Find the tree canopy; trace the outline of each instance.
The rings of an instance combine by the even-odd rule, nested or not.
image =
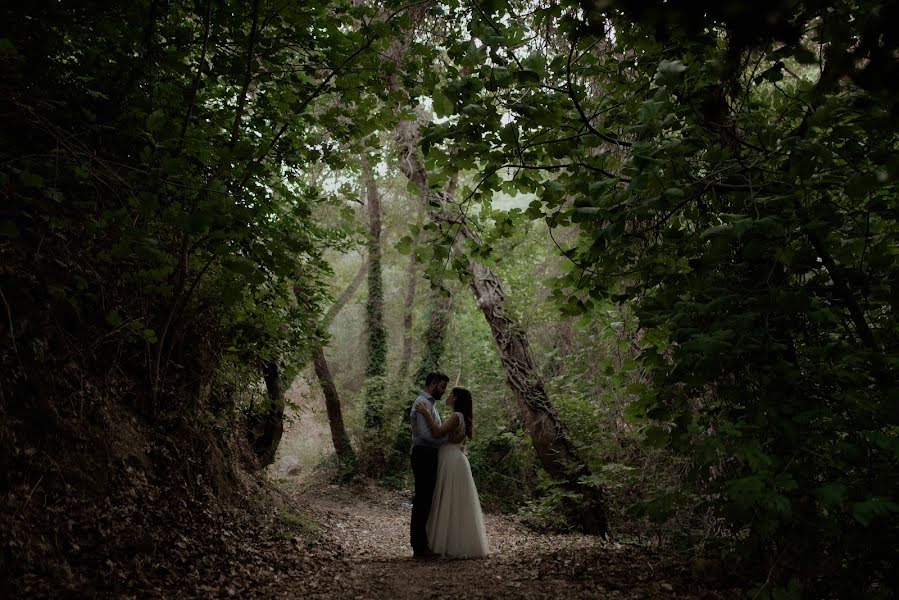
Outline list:
[[[712,520],[717,544],[759,566],[759,593],[886,597],[895,592],[899,468],[899,325],[899,156],[897,152],[899,4],[889,0],[818,1],[443,1],[369,4],[339,0],[298,3],[143,0],[129,3],[39,2],[4,8],[0,36],[0,181],[5,199],[0,209],[2,410],[18,423],[69,418],[61,402],[88,375],[96,388],[113,389],[151,424],[186,415],[230,426],[284,402],[251,392],[262,378],[288,384],[310,361],[326,369],[321,319],[333,296],[337,256],[368,245],[368,384],[368,425],[384,428],[361,441],[390,448],[406,398],[410,345],[395,373],[387,359],[391,346],[389,269],[410,258],[402,335],[410,339],[414,311],[426,322],[422,365],[457,364],[511,387],[483,388],[494,423],[472,454],[476,469],[511,456],[506,473],[540,472],[545,480],[533,496],[568,526],[587,515],[616,511],[662,523],[685,510]],[[685,473],[676,486],[656,487],[637,498],[617,499],[607,427],[621,420],[629,436]],[[449,311],[473,340],[464,357],[443,356]],[[487,323],[459,302],[460,282],[471,289]],[[527,438],[542,461],[530,463],[513,450]],[[378,476],[396,476],[386,449]],[[512,390],[519,412],[502,399]],[[540,287],[539,301],[520,298]]]

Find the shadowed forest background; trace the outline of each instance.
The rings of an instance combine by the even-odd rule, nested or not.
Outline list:
[[[367,557],[363,542],[339,532],[332,512],[351,505],[373,523],[402,521],[399,511],[378,513],[376,498],[399,498],[410,489],[408,412],[426,373],[439,368],[474,394],[476,434],[467,451],[483,505],[500,523],[514,522],[599,579],[646,571],[646,562],[588,560],[565,535],[585,535],[681,568],[673,589],[697,598],[726,588],[754,598],[890,598],[896,594],[899,467],[899,232],[897,128],[899,121],[899,3],[892,1],[426,1],[406,3],[141,0],[127,3],[35,1],[0,11],[0,493],[0,591],[12,597],[277,597],[312,594],[347,552]],[[525,585],[500,587],[500,596],[545,597]],[[530,533],[497,538],[503,559]],[[524,553],[513,568],[543,573]],[[577,585],[579,575],[557,570],[552,577]],[[636,595],[672,592],[667,581]]]

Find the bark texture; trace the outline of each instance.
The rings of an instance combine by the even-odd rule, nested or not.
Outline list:
[[[332,441],[340,464],[349,466],[355,462],[355,455],[344,423],[339,395],[333,380],[322,346],[318,343],[313,350],[313,362],[316,375],[324,394]]]
[[[365,417],[365,425],[367,429],[380,429],[383,424],[384,377],[386,373],[387,362],[386,331],[384,323],[384,304],[381,257],[381,208],[380,195],[371,165],[368,157],[362,156],[361,161],[363,181],[366,192],[366,201],[369,221],[367,246],[368,252],[368,296],[366,311],[368,361],[366,370]]]
[[[591,474],[574,449],[566,430],[549,398],[531,352],[525,332],[504,309],[505,297],[499,277],[493,270],[474,261],[469,261],[469,269],[472,275],[471,288],[479,308],[489,324],[506,373],[507,382],[516,400],[542,466],[550,476],[586,499],[589,505],[587,510],[578,510],[576,516],[585,531],[602,535],[608,534],[605,506],[600,489],[580,483],[580,479]],[[448,191],[441,192],[432,190],[429,185],[428,176],[419,148],[420,143],[419,122],[403,121],[397,129],[397,139],[400,155],[399,165],[403,173],[420,191],[431,219],[439,224],[459,226],[461,238],[480,244],[480,237],[468,227],[464,213],[460,210],[450,211],[452,196]]]
[[[423,340],[424,348],[419,365],[414,374],[413,381],[413,387],[416,391],[423,388],[426,376],[430,372],[438,370],[445,350],[446,333],[452,314],[453,299],[451,295],[446,295],[442,290],[432,289],[429,295],[428,321]]]

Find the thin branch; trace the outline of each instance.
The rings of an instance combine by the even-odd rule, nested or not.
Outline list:
[[[319,324],[320,331],[326,331],[335,317],[353,296],[360,286],[366,275],[368,270],[368,261],[365,257],[360,267],[353,279],[331,306],[322,318]]]
[[[359,48],[351,54],[332,70],[326,78],[322,81],[293,113],[301,114],[311,102],[321,95],[323,91],[330,81],[357,57],[370,47],[381,36],[374,34]],[[264,152],[255,159],[247,168],[238,183],[238,187],[245,185],[252,175],[253,171],[267,157],[288,128],[292,121],[288,120],[279,129]],[[388,23],[401,13],[416,6],[428,4],[431,0],[419,0],[398,8],[385,19],[384,24]]]
[[[503,34],[481,7],[476,0],[472,0],[472,4],[474,5],[478,12],[484,20],[498,36],[503,37]],[[512,58],[520,70],[525,70],[522,64],[513,51],[506,49],[506,54]]]
[[[629,147],[633,144],[610,136],[599,131],[593,126],[579,102],[573,87],[571,68],[575,44],[571,44],[566,65],[566,77],[568,94],[573,103],[576,110],[581,118],[582,121],[589,131],[598,137],[610,143],[625,147]]]
[[[240,124],[245,108],[246,100],[249,86],[252,80],[252,67],[255,53],[255,49],[258,33],[258,27],[259,7],[261,0],[254,0],[252,11],[252,23],[246,66],[244,81],[239,98],[234,120],[232,126],[229,147],[232,151],[235,148],[239,134]]]
[[[0,287],[0,297],[5,305],[10,329],[10,337],[13,349],[19,363],[20,367],[23,367],[18,351],[15,339],[13,319],[11,313],[10,306]]]
[[[206,11],[204,17],[204,28],[202,48],[197,68],[191,90],[188,106],[182,126],[177,147],[176,154],[179,154],[184,145],[186,133],[194,110],[196,99],[202,79],[202,75],[206,60],[210,30],[212,4],[212,0],[207,0]]]
[[[348,64],[374,43],[378,36],[376,35],[369,38],[366,43],[350,55],[327,76],[312,92],[303,102],[295,112],[295,114],[301,114],[312,101],[321,95],[324,89],[337,74]],[[284,134],[292,122],[288,120],[281,127],[272,139],[265,151],[254,160],[247,168],[244,174],[238,183],[238,187],[244,186],[252,175],[254,169],[267,157],[283,134]]]

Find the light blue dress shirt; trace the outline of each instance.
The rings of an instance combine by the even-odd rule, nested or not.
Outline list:
[[[438,412],[436,409],[436,401],[427,391],[422,391],[417,398],[410,413],[410,421],[412,429],[412,442],[413,446],[417,445],[429,447],[438,448],[447,442],[446,435],[439,438],[434,438],[424,416],[419,414],[415,409],[415,405],[421,402],[425,402],[429,406],[431,414],[438,425],[442,423]]]

